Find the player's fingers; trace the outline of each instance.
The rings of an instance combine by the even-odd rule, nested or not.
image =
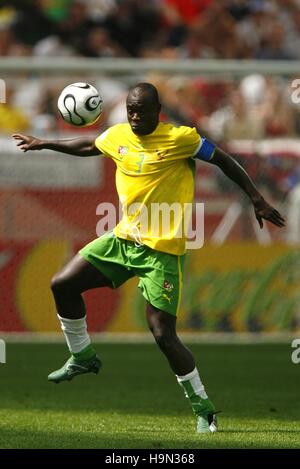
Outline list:
[[[12,137],[13,138],[16,140],[24,140],[25,142],[26,138],[24,135],[18,134],[13,134]]]
[[[281,218],[283,217],[276,215],[278,214],[272,213],[268,216],[268,220],[277,226],[281,227],[285,226],[285,220]]]
[[[272,217],[270,220],[271,222],[277,226],[282,227],[286,226],[285,225],[285,222],[277,218]]]
[[[275,211],[275,214],[279,221],[280,220],[284,222],[287,221],[285,219],[279,212]]]
[[[277,219],[282,221],[285,222],[285,218],[274,208],[272,208],[272,212],[271,212],[273,216],[275,216]]]
[[[27,138],[20,135],[16,136],[13,138],[16,140],[16,144],[18,147],[22,147],[20,146],[23,145],[28,144],[28,140]]]
[[[26,152],[28,149],[27,145],[22,145],[18,147],[24,152]]]
[[[262,216],[256,215],[257,220],[261,229],[263,228],[263,221],[261,217]]]
[[[283,218],[280,213],[281,212],[279,212],[275,209],[273,209],[273,213],[274,213],[282,218]]]
[[[285,222],[285,220],[283,216],[275,209],[274,210],[273,208],[272,213],[273,218],[277,219],[279,221]]]
[[[18,148],[24,151],[25,147],[27,150],[27,145],[23,142],[22,142],[16,146],[18,147]]]
[[[274,216],[276,217],[274,217],[278,223],[279,223],[284,226],[286,222],[284,218],[280,216],[276,215]]]

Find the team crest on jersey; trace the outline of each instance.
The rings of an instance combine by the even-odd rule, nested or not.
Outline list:
[[[164,152],[160,150],[155,150],[157,155],[157,157],[159,161],[165,159],[167,152],[167,151]]]
[[[163,287],[167,292],[171,292],[173,290],[174,286],[174,285],[169,282],[165,280],[163,286]]]
[[[128,152],[129,148],[126,146],[119,146],[118,150],[118,154],[119,154],[121,158],[125,156]]]

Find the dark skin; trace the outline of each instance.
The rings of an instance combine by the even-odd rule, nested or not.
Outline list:
[[[82,293],[90,289],[110,286],[110,281],[94,267],[78,254],[53,278],[51,286],[59,316],[77,320],[85,315],[85,306],[82,297]],[[156,308],[147,302],[146,314],[149,327],[159,347],[166,357],[174,373],[178,375],[184,375],[192,371],[195,367],[195,362],[192,354],[180,341],[176,332],[176,318],[170,314]],[[238,184],[249,197],[253,205],[256,217],[261,228],[263,227],[263,218],[279,227],[285,226],[285,222],[281,214],[267,203],[257,189],[244,169],[229,155],[217,147],[211,163],[218,166],[228,177]],[[147,91],[136,88],[129,92],[126,103],[128,121],[133,132],[139,136],[151,134],[156,128],[159,122],[159,115],[161,106],[156,96]],[[12,136],[17,142],[17,146],[23,151],[48,149],[80,157],[92,156],[101,154],[95,144],[94,139],[79,138],[70,140],[48,141],[29,136],[16,134]]]

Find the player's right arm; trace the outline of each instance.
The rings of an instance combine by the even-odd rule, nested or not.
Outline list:
[[[36,137],[18,134],[15,134],[11,136],[17,142],[17,146],[24,152],[35,150],[41,150],[46,149],[55,151],[71,155],[82,157],[101,155],[101,151],[96,147],[95,143],[95,139],[87,138],[78,138],[66,140],[47,140],[36,138]]]

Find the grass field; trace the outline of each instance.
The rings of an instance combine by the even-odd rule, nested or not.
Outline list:
[[[87,375],[76,378],[71,382],[57,385],[47,382],[47,374],[62,364],[67,356],[65,347],[60,344],[7,344],[7,363],[0,366],[1,403],[0,416],[0,448],[7,448],[178,448],[300,448],[300,409],[299,400],[300,378],[300,365],[291,364],[291,348],[289,344],[222,345],[191,345],[208,392],[218,409],[222,410],[219,419],[220,430],[217,434],[199,435],[195,434],[195,421],[188,404],[165,360],[154,344],[98,344],[97,348],[104,363],[103,368],[99,375]]]

